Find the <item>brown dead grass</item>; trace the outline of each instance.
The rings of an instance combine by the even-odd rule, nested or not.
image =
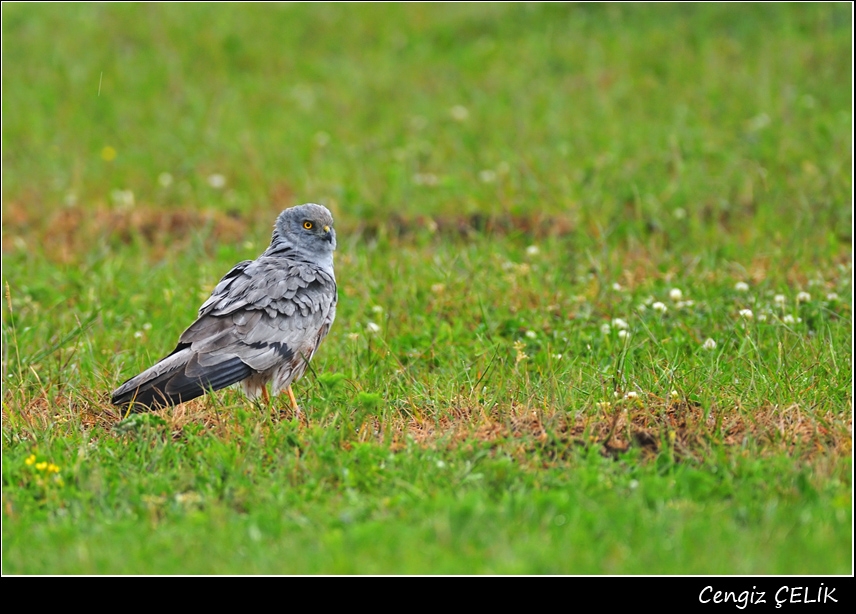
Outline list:
[[[493,214],[476,213],[468,215],[406,216],[394,214],[380,222],[361,222],[350,230],[368,239],[383,235],[393,239],[407,239],[419,233],[426,232],[442,237],[456,237],[465,238],[478,234],[504,236],[512,234],[519,234],[538,239],[554,236],[566,236],[574,233],[575,225],[571,216],[539,213],[515,214],[509,213]]]
[[[123,244],[138,242],[150,247],[154,258],[160,257],[166,248],[181,249],[195,233],[206,231],[214,243],[225,243],[241,241],[272,225],[274,217],[287,205],[283,196],[276,192],[271,195],[271,206],[254,208],[251,213],[231,212],[193,207],[173,208],[140,203],[128,208],[101,205],[60,208],[47,215],[21,201],[8,202],[3,208],[3,251],[9,251],[23,243],[41,246],[52,260],[67,263],[102,243]],[[523,234],[536,238],[568,235],[574,230],[570,218],[534,214],[526,215],[473,215],[427,217],[423,216],[406,217],[395,215],[376,223],[359,222],[339,224],[340,232],[370,240],[382,235],[393,240],[406,240],[421,232],[428,232],[439,237],[465,238],[477,233],[491,235]]]
[[[274,217],[293,200],[293,193],[285,188],[271,192],[268,205],[255,208],[250,212],[226,211],[193,207],[179,208],[139,203],[130,208],[99,205],[59,208],[48,214],[21,201],[4,203],[2,246],[4,254],[17,249],[39,249],[51,261],[66,265],[73,264],[101,245],[116,249],[123,245],[136,244],[143,247],[147,258],[158,261],[168,252],[180,252],[201,235],[208,250],[224,244],[235,244],[251,238],[266,242]],[[411,244],[416,235],[426,233],[440,240],[464,241],[476,235],[499,237],[517,235],[535,243],[548,238],[570,236],[579,231],[572,216],[540,213],[477,214],[466,215],[408,216],[394,215],[373,223],[345,218],[338,223],[340,237],[359,237],[367,242],[383,237],[395,244]],[[819,271],[807,268],[796,261],[786,263],[767,255],[758,256],[743,265],[734,264],[733,270],[695,271],[698,261],[678,263],[655,241],[645,245],[632,241],[615,246],[608,253],[608,261],[598,264],[622,273],[615,280],[630,290],[653,279],[694,276],[708,284],[723,280],[744,279],[758,285],[771,275],[782,276],[795,287],[805,287],[810,272],[816,275]],[[852,258],[849,246],[844,246],[840,254],[820,272],[829,280],[838,277],[837,267],[850,265]],[[598,228],[585,228],[581,231],[596,237]]]
[[[635,447],[645,461],[667,452],[678,460],[701,460],[715,449],[763,455],[782,454],[807,460],[817,456],[849,456],[852,452],[852,413],[849,407],[840,413],[813,410],[796,404],[784,408],[771,404],[753,408],[714,409],[707,413],[699,406],[683,400],[665,400],[653,396],[646,399],[625,400],[606,407],[586,408],[572,414],[547,408],[535,408],[516,403],[487,407],[461,400],[446,409],[426,411],[420,417],[403,415],[383,421],[370,417],[357,432],[358,440],[390,441],[393,451],[403,451],[411,442],[421,447],[451,449],[486,443],[510,453],[550,461],[566,459],[573,449],[595,446],[603,455],[615,457]],[[94,437],[122,437],[113,428],[124,417],[103,398],[40,395],[19,406],[7,395],[2,414],[4,425],[17,424],[22,435],[66,428],[84,428]],[[178,441],[189,424],[202,425],[213,436],[229,439],[243,429],[233,421],[228,407],[217,407],[212,399],[202,398],[156,413],[166,421],[164,434]],[[282,418],[291,418],[290,412],[281,416],[260,416],[254,427],[262,429]],[[320,420],[304,413],[302,420],[305,425]]]
[[[199,232],[206,232],[208,239],[214,243],[236,243],[251,235],[250,228],[258,220],[249,220],[245,216],[208,209],[180,209],[141,205],[128,209],[117,209],[100,206],[91,208],[71,207],[57,210],[45,219],[19,203],[11,203],[3,210],[3,251],[9,251],[21,245],[38,245],[50,260],[65,264],[71,263],[100,245],[130,244],[138,242],[149,247],[152,258],[161,258],[166,250],[182,250]]]
[[[828,411],[821,415],[795,405],[785,408],[769,405],[753,408],[714,409],[706,415],[701,407],[682,400],[668,401],[653,397],[644,401],[623,401],[607,408],[591,408],[572,415],[547,409],[535,409],[515,404],[489,409],[460,407],[451,409],[447,415],[433,421],[411,420],[401,432],[421,444],[455,446],[468,441],[517,442],[535,448],[542,448],[553,454],[561,454],[563,449],[579,446],[598,446],[603,454],[615,456],[634,447],[641,449],[644,458],[651,458],[669,449],[676,458],[701,458],[713,448],[722,446],[732,449],[749,449],[807,457],[820,453],[849,455],[852,448],[852,417],[850,412],[840,416]]]

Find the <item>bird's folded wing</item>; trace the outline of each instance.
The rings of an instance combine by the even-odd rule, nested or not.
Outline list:
[[[179,343],[188,346],[199,358],[199,369],[219,364],[225,356],[236,357],[256,371],[263,371],[301,355],[308,359],[329,329],[336,303],[336,285],[332,275],[313,267],[281,261],[266,261],[261,259],[238,265],[226,275],[200,310],[200,317],[180,336]]]

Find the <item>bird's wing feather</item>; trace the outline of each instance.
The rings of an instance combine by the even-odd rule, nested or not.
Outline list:
[[[301,355],[308,359],[328,330],[335,312],[336,286],[332,273],[310,265],[276,258],[263,257],[232,270],[220,283],[200,310],[200,316],[181,336],[178,342],[188,345],[193,352],[210,355],[209,361],[213,361],[215,356],[237,357],[258,373]],[[317,335],[323,329],[324,335]]]
[[[125,382],[113,392],[111,402],[116,405],[127,405],[133,403],[135,410],[148,409],[172,405],[193,399],[211,390],[218,390],[252,375],[252,369],[237,357],[217,357],[217,362],[205,368],[200,368],[207,357],[195,354],[185,345],[179,344],[175,351],[150,368]]]
[[[238,278],[242,277],[243,272],[255,262],[251,260],[247,260],[239,263],[232,268],[219,282],[209,297],[198,310],[198,316],[200,317],[211,311],[214,305],[224,296],[228,294]]]
[[[298,359],[309,360],[328,331],[335,315],[336,285],[332,272],[294,261],[262,256],[258,260],[241,262],[226,274],[200,309],[198,319],[183,332],[175,351],[154,366],[126,382],[113,393],[113,403],[120,405],[133,402],[142,407],[162,406],[190,400],[210,390],[218,390],[249,377],[254,372],[263,372],[275,366]]]

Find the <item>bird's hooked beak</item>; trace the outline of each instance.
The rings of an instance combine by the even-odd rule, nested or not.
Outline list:
[[[325,225],[323,226],[324,234],[325,232],[324,237],[328,242],[332,242],[333,240],[333,235],[331,227],[329,225]]]

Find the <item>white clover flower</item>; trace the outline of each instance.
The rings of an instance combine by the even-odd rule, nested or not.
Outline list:
[[[530,339],[534,339],[537,337],[537,333],[532,330],[528,330],[525,332],[525,336]]]
[[[676,397],[680,396],[678,391],[677,390],[673,390],[670,392],[670,396],[672,397]],[[714,343],[715,345],[715,342]]]
[[[367,331],[371,334],[376,334],[380,332],[381,328],[379,325],[373,322],[367,322],[366,327]]]
[[[749,286],[746,282],[740,281],[735,284],[734,289],[737,291],[742,292],[746,292],[749,290]]]
[[[564,355],[560,353],[558,354],[553,354],[552,357],[556,360],[561,360],[563,356]]]
[[[439,294],[444,292],[445,288],[445,284],[440,283],[436,283],[431,285],[431,290],[433,294]]]
[[[430,173],[416,173],[413,177],[413,182],[418,185],[424,185],[433,186],[437,185],[439,181],[438,177],[434,174]]]
[[[751,132],[755,132],[759,131],[771,124],[771,117],[766,113],[763,112],[753,117],[746,122],[748,130]]]
[[[628,487],[632,490],[635,490],[639,485],[639,481],[635,479],[633,479],[628,483]]]
[[[136,201],[132,190],[117,190],[119,189],[111,191],[111,199],[115,205],[122,207],[132,207]]]
[[[624,330],[630,327],[626,320],[619,318],[614,318],[612,321],[612,325],[617,328],[623,330]]]
[[[609,323],[605,323],[600,326],[600,330],[602,334],[606,335],[610,333],[611,331],[611,327]]]
[[[526,248],[526,254],[530,256],[534,256],[538,254],[539,250],[538,246],[535,245],[531,245]]]
[[[612,289],[617,292],[622,290],[622,288],[620,284],[616,282],[612,284]]]
[[[652,303],[652,308],[657,311],[659,311],[664,314],[668,311],[668,309],[665,304],[659,301]]]
[[[138,339],[142,338],[143,336],[143,332],[141,331],[136,331],[133,336]]]
[[[479,171],[478,176],[480,180],[484,183],[492,183],[496,181],[497,174],[494,170],[490,169],[486,169]]]
[[[637,307],[637,311],[643,312],[647,310],[647,306],[643,303],[644,304],[639,304]]]
[[[786,301],[786,297],[782,294],[778,294],[774,296],[774,301],[775,303],[780,305],[784,305]]]
[[[450,110],[450,114],[452,118],[456,121],[462,122],[466,120],[469,116],[469,112],[467,108],[461,105],[454,105]]]
[[[757,315],[757,319],[759,322],[763,322],[767,320],[767,315],[764,313],[759,313],[758,317]]]
[[[839,297],[837,293],[832,292],[827,294],[826,297],[827,300],[832,302],[840,300],[839,299]]]
[[[142,325],[142,329],[146,331],[150,330],[152,328],[152,324],[149,322],[147,322]]]
[[[674,219],[681,220],[686,218],[686,211],[682,208],[676,208],[673,212]]]
[[[621,329],[618,333],[618,337],[624,339],[625,339],[630,337],[630,333],[626,330]]]
[[[222,189],[226,184],[226,179],[224,175],[218,173],[214,173],[209,175],[207,179],[209,186],[215,189]]]
[[[752,319],[754,316],[753,312],[749,309],[742,309],[738,312],[740,316],[746,319]]]
[[[158,177],[158,182],[160,186],[165,188],[170,186],[173,182],[173,177],[170,173],[166,172],[161,172]]]
[[[782,317],[782,321],[787,324],[794,324],[795,322],[795,318],[793,315],[787,314]]]
[[[314,140],[316,144],[320,147],[324,147],[330,143],[331,139],[330,134],[324,131],[318,131],[314,136]]]
[[[373,307],[372,305],[371,311],[374,313],[379,313],[377,314],[383,313],[384,309],[382,306],[378,305],[374,305]]]
[[[638,393],[635,391],[630,391],[625,394],[625,398],[628,399],[635,399],[638,397]]]
[[[669,296],[672,301],[679,301],[682,299],[683,295],[681,290],[676,288],[672,288],[669,293]]]
[[[715,340],[711,338],[707,338],[703,344],[703,348],[706,350],[712,350],[716,348],[717,344]]]
[[[799,292],[796,297],[797,302],[807,302],[811,300],[811,297],[809,293],[802,291],[804,292]]]

